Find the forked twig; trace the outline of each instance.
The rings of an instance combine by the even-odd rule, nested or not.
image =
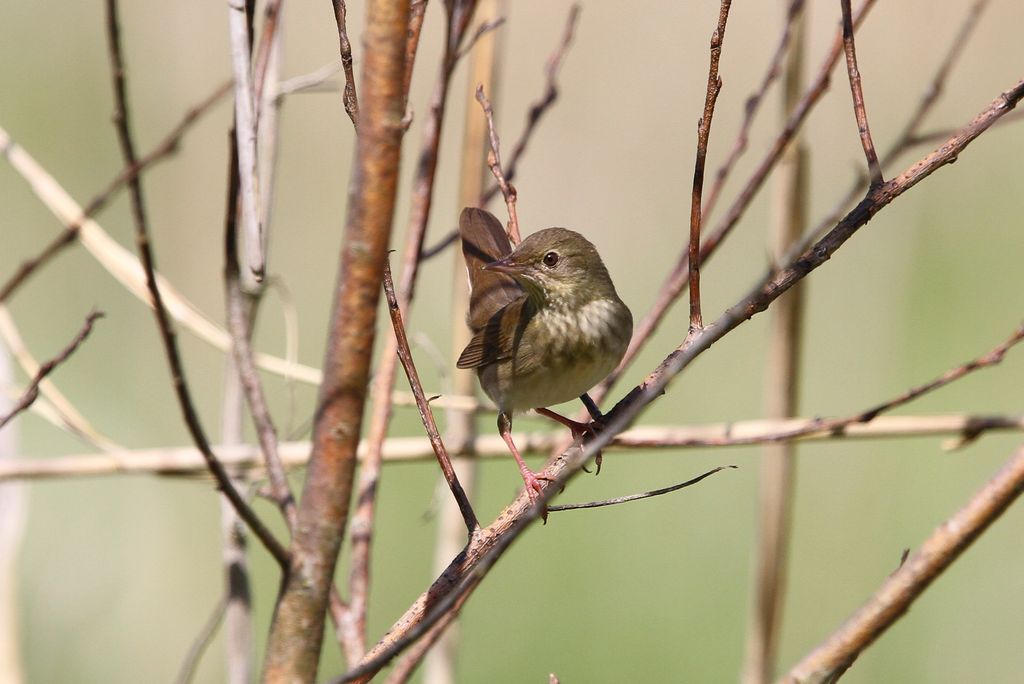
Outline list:
[[[84,324],[76,335],[71,341],[57,356],[42,364],[20,397],[6,414],[0,416],[0,430],[16,416],[29,408],[39,395],[39,386],[48,375],[71,356],[88,336],[91,332],[95,321],[105,315],[101,312],[93,311],[87,316]]]
[[[476,98],[482,108],[487,121],[490,144],[487,160],[488,165],[498,184],[504,197],[508,212],[509,218],[506,231],[513,246],[518,245],[521,241],[518,219],[516,209],[517,193],[515,187],[508,183],[502,169],[500,154],[500,140],[495,129],[493,118],[493,111],[490,100],[486,97],[482,85],[478,85],[476,92]]]

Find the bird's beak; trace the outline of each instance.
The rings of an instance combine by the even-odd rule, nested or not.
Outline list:
[[[521,275],[525,269],[522,265],[515,263],[512,259],[512,254],[503,258],[484,265],[482,269],[488,271],[503,273],[512,276]]]

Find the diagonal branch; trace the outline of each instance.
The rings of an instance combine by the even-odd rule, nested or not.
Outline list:
[[[172,382],[184,420],[193,440],[203,455],[222,492],[231,502],[242,518],[279,564],[283,567],[288,566],[288,552],[256,515],[233,485],[229,476],[212,451],[194,406],[186,379],[174,331],[157,282],[155,260],[150,243],[148,223],[140,180],[137,176],[128,181],[136,240],[145,274],[147,288],[151,297],[172,378]],[[114,120],[125,163],[130,168],[136,165],[137,161],[128,118],[125,72],[117,13],[117,0],[107,0],[107,26],[115,102]]]
[[[836,681],[853,663],[858,656],[901,617],[932,582],[960,556],[1024,491],[1024,448],[1020,448],[1001,470],[973,496],[961,510],[936,528],[915,553],[911,556],[889,577],[869,600],[817,648],[802,659],[779,681],[789,684]]]
[[[858,206],[808,252],[794,254],[784,267],[770,273],[742,300],[727,310],[712,324],[691,335],[606,415],[608,426],[581,449],[574,447],[556,457],[544,470],[553,479],[543,489],[541,505],[535,505],[525,491],[490,525],[474,535],[467,547],[399,619],[359,665],[338,681],[366,681],[391,659],[425,633],[472,590],[511,544],[539,515],[543,505],[579,472],[588,459],[605,446],[666,389],[671,380],[726,334],[765,309],[776,299],[825,262],[858,230],[887,205],[939,168],[954,161],[967,146],[1024,98],[1023,79],[997,98],[939,148],[910,167],[897,177],[873,189]]]
[[[429,440],[436,456],[438,463],[461,512],[469,534],[472,535],[480,526],[475,514],[454,470],[450,457],[441,438],[418,376],[412,357],[399,305],[392,280],[389,264],[385,261],[383,279],[383,284],[392,323],[397,343],[397,353],[416,399],[420,415]]]
[[[726,215],[704,239],[700,255],[701,262],[706,262],[713,254],[739,221],[794,137],[799,132],[810,113],[828,89],[830,74],[842,50],[842,37],[840,33],[822,63],[816,76],[787,120],[784,127],[731,206]],[[634,360],[648,340],[652,337],[666,314],[688,283],[688,252],[684,251],[659,290],[655,303],[635,328],[633,337],[619,366],[591,393],[595,401],[600,402],[624,371]],[[854,19],[855,26],[861,23],[877,0],[864,0]]]
[[[93,311],[87,317],[83,326],[69,344],[55,357],[41,365],[22,395],[8,412],[0,416],[0,430],[18,414],[28,409],[39,395],[39,386],[48,375],[73,354],[91,332],[94,322],[99,318],[103,317],[103,312]]]
[[[180,121],[155,148],[137,160],[135,164],[124,169],[101,191],[90,200],[82,211],[80,219],[69,224],[36,256],[22,263],[16,272],[0,288],[0,302],[5,302],[33,273],[75,241],[84,220],[96,214],[105,207],[114,194],[149,167],[176,152],[184,135],[193,124],[225,95],[230,92],[231,82],[224,82],[198,104],[189,109]],[[10,154],[13,144],[0,129],[0,143],[5,155]]]

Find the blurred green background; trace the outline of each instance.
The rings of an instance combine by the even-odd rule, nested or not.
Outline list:
[[[726,462],[742,466],[679,494],[616,508],[558,515],[529,531],[495,569],[464,610],[461,682],[542,682],[553,671],[565,682],[737,680],[750,595],[759,448],[609,454],[601,477],[577,478],[561,499],[581,501],[662,487]],[[839,415],[865,408],[993,347],[1021,320],[1024,124],[1012,123],[985,134],[959,158],[886,209],[809,280],[801,406],[805,415]],[[640,319],[686,238],[693,150],[718,2],[585,3],[577,36],[561,75],[561,96],[533,140],[516,181],[523,232],[557,224],[585,231],[599,247],[624,299]],[[22,649],[28,682],[154,682],[170,680],[222,590],[217,498],[210,482],[122,476],[32,484],[18,580]],[[958,508],[1007,459],[1020,437],[1002,433],[949,454],[936,438],[801,446],[790,577],[779,662],[787,668],[845,619],[934,527]],[[82,204],[119,171],[101,4],[5,0],[0,34],[0,124]],[[10,306],[30,349],[43,360],[63,348],[92,306],[108,313],[85,346],[52,377],[93,424],[129,448],[187,444],[151,314],[75,246],[19,291]],[[846,682],[1017,682],[1024,669],[1024,552],[1019,541],[1024,512],[1019,505],[1004,516],[847,675]],[[354,135],[337,93],[294,95],[284,104],[270,270],[286,284],[300,316],[299,360],[319,366],[344,216]],[[121,8],[138,147],[145,151],[230,72],[225,3],[138,1]],[[158,265],[184,294],[215,319],[222,320],[221,239],[230,105],[225,101],[187,136],[179,154],[145,176]],[[857,39],[874,140],[884,150],[917,103],[971,2],[879,2]],[[376,639],[432,579],[436,465],[387,466],[381,491],[370,630]],[[766,319],[758,317],[714,347],[642,419],[649,424],[742,420],[761,415]],[[1024,4],[1002,0],[990,4],[925,129],[962,125],[1022,75]],[[542,92],[544,61],[561,34],[568,2],[513,2],[504,28],[496,120],[507,147],[519,135],[526,107]],[[733,143],[746,98],[758,82],[778,39],[783,2],[734,5],[726,37],[708,169],[715,169]],[[812,223],[832,207],[863,163],[843,71],[809,123]],[[726,246],[703,271],[706,320],[741,296],[767,265],[768,192],[753,205]],[[61,228],[10,167],[0,163],[0,276],[5,277]],[[1003,364],[917,402],[905,412],[1020,413],[1024,353],[1012,352]],[[286,5],[284,77],[306,73],[337,58],[337,36],[329,3]],[[429,5],[411,100],[416,117],[406,138],[394,245],[400,246],[408,215],[408,191],[444,28],[442,3]],[[428,244],[455,226],[465,65],[454,79]],[[451,251],[425,265],[409,329],[449,352]],[[186,366],[208,431],[217,434],[224,358],[183,332]],[[32,414],[18,420],[23,456],[38,459],[90,450]],[[491,519],[522,484],[509,459],[483,464],[477,498],[481,519]],[[258,547],[252,551],[258,660],[275,598],[278,573]],[[811,2],[806,72],[813,75],[836,30],[838,2]],[[623,382],[637,382],[686,333],[686,310],[678,307]],[[779,123],[777,93],[771,94],[724,203],[761,157]],[[282,436],[305,422],[316,390],[299,386],[291,425],[285,383],[264,377]],[[257,346],[278,355],[285,351],[280,299],[272,292],[261,312]],[[97,218],[117,240],[132,248],[128,205],[123,195]],[[221,682],[225,665],[219,637],[201,663],[196,682]],[[416,351],[428,390],[444,387],[441,372],[422,348]],[[348,8],[358,74],[361,61],[362,2]],[[398,408],[391,434],[420,434],[416,413]],[[324,650],[322,677],[342,671],[339,651],[330,642]],[[925,152],[918,149],[886,172],[892,176]],[[267,520],[278,520],[268,503],[255,503]],[[518,427],[547,425],[520,418]]]

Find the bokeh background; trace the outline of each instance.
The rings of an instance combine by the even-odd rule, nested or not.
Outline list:
[[[736,680],[750,598],[759,448],[609,454],[601,477],[577,478],[561,499],[579,501],[662,487],[726,462],[741,466],[682,493],[621,507],[554,516],[546,527],[534,526],[493,571],[463,612],[461,682],[539,682],[555,671],[564,682]],[[1022,319],[1024,124],[1010,123],[984,135],[959,158],[886,209],[809,280],[801,407],[805,415],[838,415],[870,406],[992,347]],[[685,240],[696,123],[703,102],[710,35],[719,3],[706,2],[585,3],[575,43],[561,74],[561,96],[533,140],[517,179],[524,232],[556,224],[583,230],[598,245],[625,301],[642,317]],[[25,536],[17,561],[21,645],[28,682],[157,682],[170,680],[222,591],[217,498],[210,481],[116,476],[30,484]],[[944,452],[937,438],[802,445],[780,666],[789,666],[859,606],[911,548],[961,505],[1008,458],[1020,435],[992,434],[959,452]],[[188,444],[151,315],[80,247],[72,247],[18,293],[9,305],[31,350],[47,359],[65,345],[92,306],[107,312],[88,343],[52,377],[94,425],[128,448]],[[0,124],[82,204],[119,171],[101,4],[5,0],[0,25]],[[1019,543],[1024,509],[1008,512],[847,675],[848,682],[1016,682],[1024,670],[1024,551]],[[295,95],[284,104],[270,269],[287,287],[300,319],[299,359],[320,364],[355,140],[337,92]],[[122,6],[131,100],[139,148],[145,151],[230,72],[226,3],[135,1]],[[206,313],[222,321],[221,240],[230,105],[225,100],[188,135],[178,155],[145,175],[158,264],[166,276]],[[858,36],[858,52],[875,142],[882,148],[902,129],[971,3],[911,0],[877,5]],[[432,579],[436,465],[428,462],[386,467],[381,492],[370,631],[379,636]],[[642,419],[650,424],[741,420],[760,416],[766,328],[764,317],[752,320],[702,357]],[[982,19],[926,129],[962,125],[1022,75],[1024,4],[994,0]],[[507,146],[519,135],[527,106],[542,92],[544,61],[562,33],[567,1],[508,3],[496,120]],[[714,123],[708,169],[715,169],[733,143],[745,99],[758,82],[778,39],[784,2],[735,4],[722,57],[723,88]],[[843,70],[809,124],[812,223],[830,209],[863,164]],[[711,318],[745,292],[767,264],[768,192],[752,206],[728,243],[703,271],[704,317]],[[0,163],[0,273],[5,277],[61,228],[10,167]],[[1020,413],[1024,353],[1013,351],[1003,364],[919,401],[903,412]],[[284,76],[307,73],[337,58],[337,36],[329,3],[286,4]],[[416,117],[406,139],[394,245],[402,245],[411,176],[444,28],[441,2],[429,5],[411,100]],[[455,226],[465,64],[454,79],[428,244]],[[449,354],[451,251],[425,265],[409,328]],[[224,357],[186,332],[182,335],[187,371],[208,430],[217,432]],[[31,414],[17,420],[22,456],[41,459],[90,449]],[[480,519],[491,519],[521,483],[509,459],[484,463],[477,497]],[[311,412],[316,388],[298,386],[292,406],[280,377],[264,377],[282,435],[301,430]],[[277,588],[277,571],[261,548],[252,557],[258,663]],[[813,73],[836,32],[838,2],[810,2],[806,72]],[[686,308],[678,306],[624,380],[633,385],[686,334]],[[725,203],[767,147],[779,122],[777,94],[769,98]],[[261,313],[256,345],[283,354],[282,299],[272,291]],[[128,204],[123,195],[97,218],[123,245],[132,248]],[[201,663],[196,682],[221,682],[225,665],[219,637]],[[446,372],[422,345],[416,351],[428,390],[444,387]],[[362,3],[349,3],[357,74],[361,60]],[[398,409],[391,434],[420,434],[415,412]],[[338,650],[325,646],[322,676],[342,671]],[[922,148],[886,170],[891,176],[925,153]],[[257,501],[258,511],[277,523],[270,505]]]

